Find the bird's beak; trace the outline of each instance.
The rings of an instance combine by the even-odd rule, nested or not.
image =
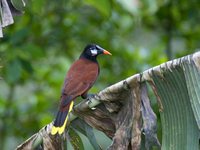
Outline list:
[[[112,55],[109,51],[105,50],[103,50],[103,54],[108,55]]]

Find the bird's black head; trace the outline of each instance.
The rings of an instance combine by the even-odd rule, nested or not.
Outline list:
[[[80,58],[84,57],[85,58],[92,60],[96,60],[96,57],[101,54],[104,54],[111,55],[111,53],[99,46],[95,44],[91,44],[87,45],[84,49],[84,50],[81,55]]]

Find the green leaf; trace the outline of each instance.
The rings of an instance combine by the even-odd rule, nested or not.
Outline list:
[[[26,5],[25,1],[23,0],[11,0],[11,2],[14,8],[20,11],[23,11]]]
[[[46,6],[46,1],[44,0],[40,1],[37,1],[37,3],[34,3],[33,1],[32,5],[32,9],[34,13],[39,14],[41,13],[44,7],[45,4]]]
[[[76,119],[72,124],[74,128],[75,128],[80,132],[86,136],[95,150],[101,150],[101,148],[98,143],[94,134],[93,129],[93,128],[84,121],[80,119]]]
[[[111,5],[110,1],[106,0],[99,0],[101,1],[97,0],[86,0],[86,3],[94,7],[104,15],[104,16],[109,17],[111,13]]]
[[[14,45],[21,43],[25,44],[24,43],[24,39],[25,41],[28,36],[30,31],[29,30],[27,27],[23,27],[25,28],[22,28],[18,30],[16,31],[18,32],[13,33],[11,38],[10,39],[11,43]]]
[[[162,132],[162,150],[195,150],[199,149],[199,135],[200,131],[198,127],[200,107],[199,108],[200,86],[199,87],[200,82],[199,78],[200,76],[199,71],[195,68],[195,64],[191,60],[187,60],[186,57],[179,60],[184,60],[184,62],[180,61],[175,61],[180,63],[171,67],[172,63],[168,64],[161,65],[160,69],[161,69],[163,73],[163,77],[156,75],[156,72],[153,71],[153,79],[159,95],[161,99],[164,110],[161,112]],[[170,66],[170,69],[167,68],[162,66]]]
[[[93,129],[91,126],[86,123],[84,123],[84,126],[86,131],[87,137],[94,148],[96,150],[101,150],[101,148],[97,142],[96,138],[94,134]]]
[[[70,128],[69,129],[70,142],[75,150],[84,150],[84,148],[82,140],[78,134],[74,129]]]
[[[20,59],[20,61],[24,70],[30,74],[34,73],[33,72],[33,68],[30,62],[24,59]]]
[[[85,129],[83,124],[85,123],[82,119],[78,118],[79,119],[74,120],[71,124],[73,128],[74,128],[84,135],[87,136]]]
[[[185,75],[187,86],[188,92],[189,98],[190,96],[190,101],[195,118],[198,125],[199,130],[200,128],[200,70],[198,70],[193,61],[191,64],[187,63],[183,63],[185,71]]]
[[[22,67],[20,61],[17,59],[15,59],[6,66],[6,78],[9,83],[14,83],[18,81],[20,79],[22,71]]]

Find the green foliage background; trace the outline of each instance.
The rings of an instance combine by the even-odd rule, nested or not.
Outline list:
[[[95,43],[110,51],[114,55],[111,57],[106,56],[98,58],[101,68],[101,73],[99,78],[90,92],[95,93],[114,83],[134,74],[145,70],[168,60],[194,52],[200,47],[200,3],[196,0],[167,0],[163,1],[159,0],[125,0],[121,1],[95,0],[75,0],[71,1],[61,0],[56,1],[38,0],[27,1],[25,12],[22,16],[16,16],[14,24],[4,29],[4,38],[0,39],[0,74],[1,78],[0,83],[0,144],[2,149],[13,149],[23,141],[39,130],[39,129],[53,120],[59,103],[60,92],[66,72],[73,61],[77,59],[86,44],[91,43]],[[105,138],[102,133],[96,132],[101,145],[104,149],[107,145],[103,143]],[[154,108],[156,102],[152,101]]]

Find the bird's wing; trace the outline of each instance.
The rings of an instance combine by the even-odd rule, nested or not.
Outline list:
[[[97,63],[84,59],[79,59],[72,65],[67,74],[63,87],[61,99],[61,108],[64,108],[70,102],[75,98],[81,95],[89,90],[92,86],[96,80],[98,76],[99,72],[99,67]]]

